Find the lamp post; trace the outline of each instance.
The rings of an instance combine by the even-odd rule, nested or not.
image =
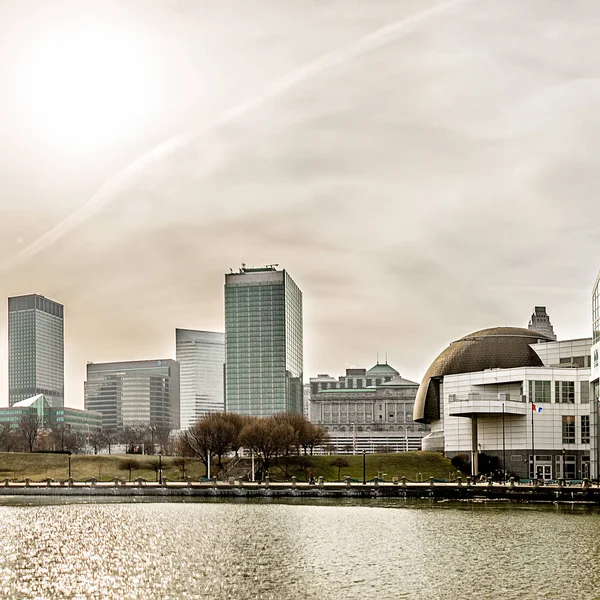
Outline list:
[[[71,479],[71,452],[69,451],[67,455],[68,457],[68,478]]]
[[[363,450],[363,485],[366,485],[366,450]]]
[[[162,473],[162,455],[163,454],[159,453],[159,483],[161,486],[163,482]]]
[[[156,430],[156,426],[149,426],[149,428],[148,428],[151,434],[151,454],[153,455],[155,451],[154,440],[154,433]]]

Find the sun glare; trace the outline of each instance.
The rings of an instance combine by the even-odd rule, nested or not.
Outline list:
[[[36,34],[35,42],[28,44],[27,53],[19,67],[18,97],[23,118],[39,142],[48,145],[52,150],[69,154],[97,152],[124,141],[142,132],[160,108],[160,71],[157,58],[134,32],[104,23],[80,20]]]

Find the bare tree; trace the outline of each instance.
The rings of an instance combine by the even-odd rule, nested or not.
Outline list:
[[[98,454],[99,451],[107,446],[106,438],[104,433],[100,428],[95,430],[91,431],[88,437],[88,443],[93,448],[94,454]]]
[[[0,423],[0,451],[10,451],[12,444],[11,427],[10,423]]]
[[[340,476],[341,468],[348,467],[349,463],[347,459],[341,457],[337,457],[330,462],[330,465],[338,468],[338,481],[340,481]]]
[[[49,435],[54,448],[63,452],[68,451],[76,453],[81,450],[83,443],[82,436],[72,429],[70,425],[62,423],[53,426]]]
[[[207,415],[188,428],[179,440],[180,454],[198,456],[207,466],[208,456],[216,456],[218,466],[222,468],[222,457],[227,453],[240,447],[240,436],[244,421],[237,415],[222,413],[212,413]]]
[[[325,446],[329,443],[330,437],[327,431],[321,426],[310,423],[308,425],[306,437],[303,446],[306,454],[307,449],[310,450],[310,454],[313,455],[314,447]]]
[[[311,426],[310,422],[301,413],[277,413],[272,416],[276,423],[289,425],[292,429],[294,433],[294,439],[292,444],[295,448],[298,455],[300,455],[300,447],[304,447],[304,452],[306,455],[306,443],[310,440]]]
[[[133,480],[132,479],[132,470],[138,469],[140,465],[138,460],[134,458],[123,458],[119,463],[119,468],[123,470],[127,470],[129,473],[129,481]]]
[[[117,432],[110,430],[106,430],[102,429],[100,433],[100,444],[103,445],[98,447],[107,447],[108,451],[109,456],[111,453],[112,446],[116,444],[119,439],[119,435]]]
[[[199,422],[189,427],[187,431],[182,432],[177,441],[177,450],[180,455],[186,457],[196,457],[200,459],[206,467],[211,453],[211,441],[207,429],[198,425],[202,422]]]
[[[182,480],[185,480],[186,469],[188,461],[188,458],[185,456],[179,456],[174,458],[172,464],[178,468],[179,468],[181,472],[181,476]]]
[[[123,433],[123,440],[127,446],[127,452],[137,454],[147,451],[146,450],[145,446],[148,446],[147,440],[149,439],[149,431],[148,426],[144,423],[132,423],[124,428]]]
[[[170,425],[158,424],[151,424],[148,428],[149,431],[153,433],[153,439],[151,439],[151,443],[153,450],[155,445],[159,445],[159,452],[163,454],[172,454],[172,452],[171,429]]]
[[[19,421],[17,427],[17,431],[20,438],[21,438],[29,452],[33,452],[33,449],[38,438],[39,431],[42,425],[42,420],[36,413],[30,413],[32,414],[22,416]]]
[[[241,433],[241,439],[244,447],[250,448],[259,454],[262,460],[264,471],[269,468],[273,459],[288,450],[289,446],[294,444],[295,438],[295,433],[292,426],[286,423],[278,423],[273,417],[269,418],[257,419],[245,426]]]

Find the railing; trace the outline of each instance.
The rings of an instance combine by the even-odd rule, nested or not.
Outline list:
[[[448,402],[458,402],[481,401],[506,402],[516,402],[523,403],[527,402],[527,396],[518,394],[502,393],[493,393],[483,394],[475,392],[473,393],[469,393],[464,397],[459,397],[455,394],[448,394]]]
[[[227,474],[238,464],[241,459],[240,455],[236,455],[228,462],[226,466],[219,474],[219,480],[224,481],[227,479]]]

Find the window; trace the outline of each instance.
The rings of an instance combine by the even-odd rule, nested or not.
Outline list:
[[[575,444],[575,415],[564,415],[562,418],[562,444]]]
[[[361,379],[357,379],[356,386],[359,389],[363,387],[363,380]]]
[[[575,404],[575,383],[571,381],[556,381],[555,384],[555,402],[559,403]]]
[[[367,387],[371,387],[372,385],[372,380],[371,378],[367,378],[366,381],[366,385]]]
[[[583,404],[588,404],[590,400],[590,386],[589,382],[585,381],[580,382],[580,393],[581,391],[580,398],[580,402]]]
[[[590,419],[589,415],[581,415],[581,444],[590,444]]]
[[[534,403],[551,403],[551,390],[550,381],[529,381],[529,400]]]

